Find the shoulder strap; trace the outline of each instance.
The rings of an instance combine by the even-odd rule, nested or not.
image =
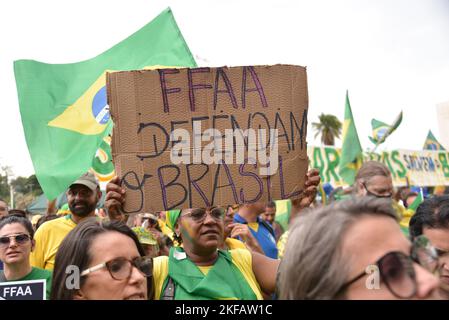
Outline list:
[[[268,230],[272,235],[276,240],[276,237],[274,229],[271,225],[269,225],[265,220],[261,219],[260,218],[260,223],[263,224],[266,229],[268,229]]]
[[[174,300],[175,294],[175,284],[173,280],[170,276],[167,276],[167,280],[168,280],[167,284],[160,298],[162,300]]]

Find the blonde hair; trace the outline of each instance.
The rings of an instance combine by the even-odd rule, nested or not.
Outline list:
[[[369,181],[372,178],[376,176],[389,177],[391,177],[391,173],[389,169],[383,164],[379,162],[375,161],[366,161],[368,162],[364,162],[362,166],[357,173],[355,180],[357,182],[359,181],[365,183]],[[355,185],[356,187],[354,191],[358,192],[360,188],[360,184],[356,183]]]
[[[347,280],[349,268],[348,261],[349,253],[342,254],[341,247],[342,240],[348,227],[355,222],[358,218],[367,214],[387,216],[397,220],[396,212],[392,207],[392,199],[380,199],[373,197],[358,197],[339,202],[335,202],[328,206],[308,211],[296,218],[290,229],[284,256],[279,268],[277,287],[280,299],[334,299],[339,298],[339,291]]]

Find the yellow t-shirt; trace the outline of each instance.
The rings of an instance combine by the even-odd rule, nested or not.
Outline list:
[[[225,239],[225,243],[229,250],[236,249],[247,249],[247,248],[243,242],[237,239],[232,238],[228,237]]]
[[[250,228],[256,232],[258,232],[259,224],[258,222],[252,222],[247,224]]]
[[[232,257],[232,261],[242,274],[255,294],[258,300],[263,300],[262,292],[252,269],[252,255],[250,251],[246,249],[235,249],[233,250],[228,250]],[[155,289],[155,299],[158,300],[160,299],[160,295],[163,287],[164,282],[168,275],[168,262],[169,260],[167,256],[159,256],[154,259],[153,264],[153,277]],[[204,267],[199,267],[200,271],[205,275],[209,271],[212,266],[208,266]]]
[[[54,269],[55,257],[58,249],[61,243],[66,236],[76,225],[71,218],[71,214],[66,216],[43,223],[36,232],[34,237],[35,243],[35,247],[30,256],[31,265],[35,267],[52,271]]]
[[[213,266],[197,266],[201,272],[205,275],[207,275],[209,271],[210,271]]]
[[[403,206],[400,204],[396,202],[394,202],[393,205],[393,207],[396,211],[397,212],[400,219],[399,223],[401,227],[408,228],[409,228],[409,223],[411,218],[414,214],[415,213],[413,210],[407,209]]]

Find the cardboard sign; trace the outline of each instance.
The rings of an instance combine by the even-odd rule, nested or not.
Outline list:
[[[261,66],[127,71],[107,74],[108,103],[114,123],[112,146],[113,159],[117,173],[122,179],[122,186],[127,189],[126,196],[125,212],[130,213],[201,207],[294,198],[298,197],[302,190],[308,164],[306,143],[308,98],[306,69],[300,66],[285,65]]]
[[[0,300],[46,300],[46,280],[42,279],[42,280],[15,281],[7,282],[0,282]]]

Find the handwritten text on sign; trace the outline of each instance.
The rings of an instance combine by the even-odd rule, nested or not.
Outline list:
[[[113,158],[118,175],[122,177],[122,185],[127,189],[126,212],[154,211],[264,201],[297,197],[302,190],[307,166],[306,140],[308,96],[307,91],[306,71],[304,67],[285,65],[260,66],[182,69],[168,69],[133,71],[110,73],[107,77],[108,100],[115,125],[113,135]]]

